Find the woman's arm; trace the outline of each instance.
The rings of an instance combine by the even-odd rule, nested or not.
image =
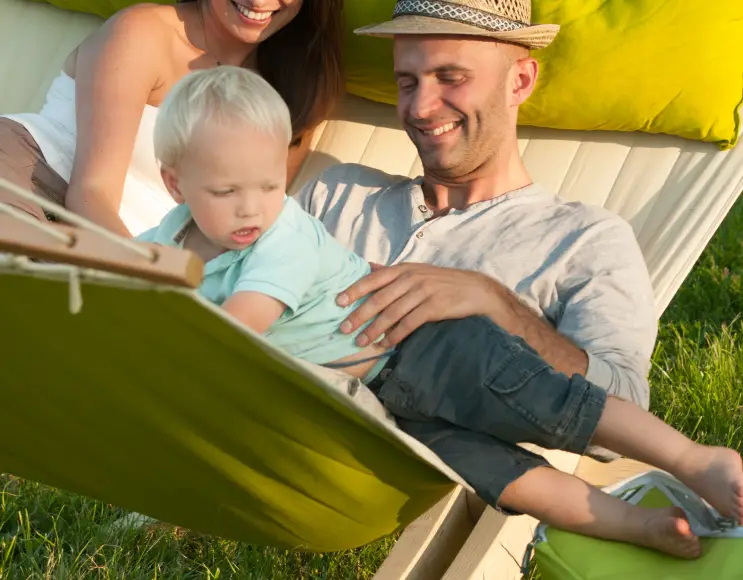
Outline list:
[[[76,151],[66,202],[67,208],[121,235],[131,236],[118,214],[122,198],[124,184],[143,111],[152,91],[158,85],[161,64],[165,61],[168,29],[149,6],[136,6],[119,13],[108,21],[79,47],[75,67],[77,140]]]

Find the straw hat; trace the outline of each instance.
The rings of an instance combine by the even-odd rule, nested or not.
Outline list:
[[[531,25],[531,0],[397,0],[391,21],[367,26],[354,30],[356,34],[373,36],[388,37],[398,34],[446,34],[488,37],[507,42],[523,45],[533,49],[543,48],[549,45],[558,33],[560,26],[551,24]]]

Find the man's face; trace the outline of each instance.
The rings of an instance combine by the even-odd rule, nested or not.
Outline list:
[[[512,136],[515,130],[518,105],[523,99],[515,94],[522,79],[515,62],[529,56],[526,49],[482,39],[446,36],[410,36],[396,36],[394,46],[395,74],[398,86],[398,113],[407,132],[417,149],[427,174],[436,176],[444,180],[455,180],[471,174],[493,157],[504,140]]]

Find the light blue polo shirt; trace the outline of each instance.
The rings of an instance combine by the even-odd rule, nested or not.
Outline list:
[[[227,251],[205,264],[203,280],[198,292],[208,300],[220,306],[233,292],[253,291],[269,295],[288,306],[284,313],[264,334],[267,339],[292,355],[317,364],[323,364],[343,358],[362,350],[354,344],[356,335],[346,335],[339,332],[340,323],[362,302],[346,307],[339,307],[335,301],[337,295],[371,270],[369,264],[356,254],[348,250],[332,237],[320,221],[303,210],[293,198],[285,196],[284,206],[276,222],[251,246],[243,250]],[[142,233],[136,240],[180,247],[181,234],[192,218],[188,206],[183,204],[175,207],[166,215],[158,226]]]

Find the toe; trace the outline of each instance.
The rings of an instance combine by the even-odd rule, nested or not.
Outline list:
[[[695,538],[695,540],[690,547],[688,553],[691,558],[697,558],[701,556],[701,544],[699,540]]]
[[[694,537],[691,530],[690,526],[687,520],[683,517],[678,517],[674,522],[675,531],[679,536],[690,539]]]
[[[701,544],[698,537],[693,534],[689,523],[682,511],[682,514],[675,518],[673,524],[674,531],[677,538],[678,555],[687,558],[691,559],[699,557],[701,553]]]

